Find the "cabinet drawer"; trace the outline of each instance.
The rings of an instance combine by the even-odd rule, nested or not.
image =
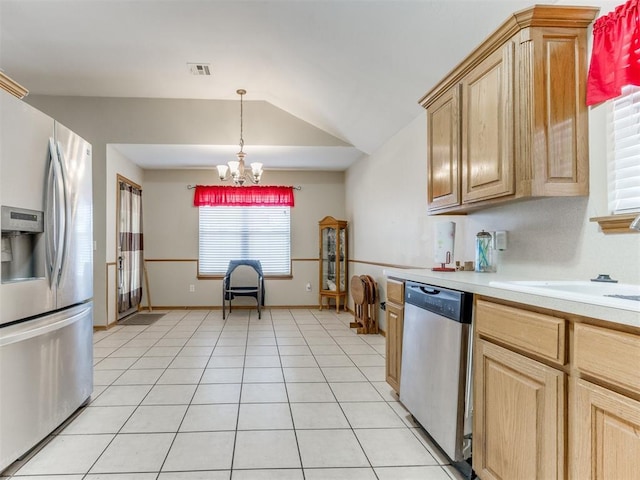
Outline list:
[[[495,339],[518,349],[541,357],[562,365],[566,363],[566,349],[565,345],[566,323],[564,319],[526,310],[493,303],[485,300],[478,299],[476,303],[476,332],[483,336]]]
[[[640,375],[638,371],[640,364],[640,336],[611,330],[584,324],[576,324],[574,328],[574,364],[580,371],[600,378],[606,381],[640,393]]]
[[[387,301],[402,305],[404,304],[404,282],[399,281],[391,279],[387,279]]]

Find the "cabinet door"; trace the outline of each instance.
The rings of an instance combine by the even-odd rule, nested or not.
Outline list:
[[[595,385],[581,379],[573,379],[571,386],[571,402],[572,408],[570,421],[571,427],[569,467],[571,479],[580,480],[630,480],[637,479],[640,471],[640,402]]]
[[[346,292],[347,276],[347,271],[346,238],[347,232],[346,227],[339,226],[337,230],[337,246],[336,255],[337,271],[336,278],[337,290],[340,292]]]
[[[524,193],[534,196],[554,196],[587,195],[589,191],[589,180],[588,109],[585,103],[587,71],[587,37],[583,28],[541,28],[529,28],[522,32],[517,56],[520,69],[517,84],[519,114],[516,120],[519,151],[518,162],[520,186]]]
[[[402,351],[403,327],[403,307],[393,304],[387,303],[386,308],[386,381],[399,394]]]
[[[448,91],[427,108],[428,147],[427,170],[428,175],[427,182],[427,197],[429,210],[435,210],[460,204],[459,153],[459,136],[460,122],[459,107],[460,89],[458,85]]]
[[[564,376],[562,372],[483,340],[477,339],[474,363],[474,420],[473,443],[473,468],[482,480],[541,480],[564,479],[564,411],[565,405]]]
[[[321,247],[320,252],[320,290],[331,290],[331,285],[336,285],[336,272],[337,268],[336,263],[336,228],[327,227],[320,230],[320,243]]]
[[[462,141],[462,203],[470,203],[502,196],[514,193],[515,178],[514,171],[513,74],[513,42],[508,42],[505,46],[488,56],[462,80],[463,100]]]

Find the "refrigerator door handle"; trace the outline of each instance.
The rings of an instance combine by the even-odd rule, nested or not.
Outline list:
[[[56,252],[56,235],[58,228],[55,210],[56,199],[55,174],[56,150],[53,139],[49,138],[49,147],[50,161],[48,166],[45,199],[45,206],[46,250],[47,271],[49,278],[49,286],[53,287],[57,257]]]
[[[70,203],[67,174],[64,166],[65,164],[63,150],[60,142],[57,142],[58,159],[60,170],[60,181],[61,189],[60,198],[62,199],[62,203],[59,209],[62,220],[62,227],[60,251],[60,264],[57,276],[57,285],[59,285],[63,269],[65,268],[69,242],[69,222],[70,216],[69,207]]]
[[[46,334],[63,328],[76,322],[87,314],[87,310],[92,307],[88,305],[84,305],[70,316],[57,318],[54,322],[41,324],[33,328],[23,328],[12,334],[4,335],[0,336],[0,347],[4,347],[16,343],[30,339],[35,337],[42,336]]]
[[[62,251],[64,242],[65,230],[64,203],[65,205],[64,187],[62,179],[61,167],[57,153],[57,150],[51,138],[50,145],[52,151],[51,164],[53,168],[53,192],[51,206],[53,218],[54,256],[55,256],[53,268],[53,277],[51,281],[58,285],[60,277],[62,265]]]

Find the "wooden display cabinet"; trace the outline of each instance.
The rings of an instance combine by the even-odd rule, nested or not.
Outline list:
[[[338,220],[328,215],[319,222],[319,298],[320,310],[323,309],[325,297],[329,305],[331,298],[335,301],[336,310],[339,314],[342,305],[343,311],[347,310],[348,241],[347,222],[342,220]]]

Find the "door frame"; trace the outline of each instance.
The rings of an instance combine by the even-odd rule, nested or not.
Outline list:
[[[120,271],[119,267],[120,251],[120,187],[120,183],[124,183],[142,191],[142,186],[120,174],[116,174],[116,191],[115,229],[115,286],[115,312],[116,322],[129,315],[139,310],[139,306],[131,308],[125,312],[121,313],[118,306],[119,302],[119,289]]]

